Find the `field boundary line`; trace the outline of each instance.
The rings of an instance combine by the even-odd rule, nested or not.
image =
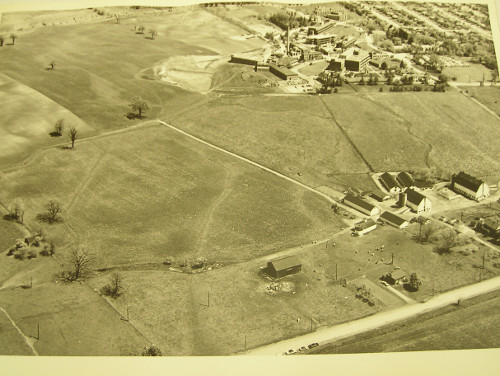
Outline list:
[[[26,336],[16,324],[9,314],[8,313],[3,307],[0,307],[0,311],[2,311],[6,316],[14,327],[19,333],[23,338],[25,342],[31,349],[34,355],[39,356],[38,352],[37,351],[34,347],[31,340]]]
[[[325,108],[331,116],[331,120],[335,123],[341,132],[348,141],[359,156],[368,168],[372,173],[375,172],[375,171],[371,165],[365,158],[361,152],[354,143],[348,135],[344,128],[337,120],[334,116],[333,113],[323,100],[322,96],[319,96],[320,100]]]
[[[329,196],[305,184],[293,179],[270,168],[264,166],[260,164],[249,159],[212,144],[186,132],[172,125],[160,120],[158,120],[159,123],[179,133],[205,145],[252,165],[290,182],[297,185],[318,195],[325,199],[329,202],[333,204],[338,204],[343,207],[345,205],[339,203]],[[355,213],[359,216],[361,215]]]

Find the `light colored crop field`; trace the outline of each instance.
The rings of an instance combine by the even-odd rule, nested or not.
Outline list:
[[[451,91],[444,94],[427,92],[415,93],[374,93],[368,96],[322,96],[339,123],[343,125],[351,139],[375,170],[384,171],[425,168],[435,166],[450,172],[464,170],[478,174],[493,174],[500,169],[500,130],[498,120],[459,93]]]
[[[30,155],[36,150],[43,146],[70,141],[66,131],[71,127],[76,127],[81,137],[89,136],[93,133],[92,129],[79,118],[55,102],[36,91],[0,73],[0,138],[2,142],[0,149],[0,166],[5,166],[23,159]],[[61,118],[64,122],[65,126],[62,137],[50,137],[49,133],[53,132],[55,123]]]
[[[368,172],[367,168],[337,127],[317,96],[268,96],[236,97],[219,98],[184,114],[177,118],[167,119],[177,126],[208,141],[244,156],[299,180],[314,185],[323,185],[331,183],[328,174],[354,173]]]
[[[38,324],[40,328],[40,337],[34,341],[34,346],[40,355],[90,355],[99,356],[140,355],[144,347],[150,345],[149,341],[143,336],[126,321],[122,320],[120,315],[101,297],[84,284],[58,285],[49,283],[30,289],[22,289],[0,291],[1,305],[9,314],[20,329],[27,337],[38,337]]]
[[[62,203],[64,221],[58,224],[44,226],[48,234],[63,246],[77,239],[98,254],[99,266],[134,263],[161,262],[168,256],[192,258],[203,256],[213,261],[232,262],[246,260],[295,245],[302,244],[336,231],[343,223],[333,212],[328,202],[320,197],[279,178],[220,153],[158,125],[78,144],[75,150],[51,149],[28,168],[16,170],[4,175],[4,195],[11,198],[20,197],[26,202],[27,210],[24,220],[35,227],[41,225],[34,217],[42,211],[47,198],[56,198]]]

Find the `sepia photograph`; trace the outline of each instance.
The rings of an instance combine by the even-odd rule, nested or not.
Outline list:
[[[424,1],[296,1],[144,2],[118,1],[23,3],[12,0],[0,2],[0,360],[35,356],[212,358],[266,356],[282,359],[335,359],[335,355],[451,352],[500,348],[500,82],[495,46],[500,42],[495,1],[434,2]]]

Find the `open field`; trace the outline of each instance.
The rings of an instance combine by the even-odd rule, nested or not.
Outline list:
[[[4,290],[0,292],[1,306],[6,310],[26,337],[36,337],[38,323],[40,327],[40,338],[34,341],[34,346],[40,355],[90,355],[99,356],[140,355],[144,346],[151,344],[126,321],[121,320],[120,315],[104,300],[84,284],[60,285],[49,283],[28,289]]]
[[[364,96],[321,96],[339,123],[343,125],[351,139],[375,170],[382,171],[413,169],[423,169],[432,165],[451,172],[462,170],[474,172],[474,174],[492,174],[499,170],[500,131],[498,120],[459,93],[451,91],[445,94],[428,92],[414,93],[376,93]]]
[[[476,82],[487,81],[491,80],[493,71],[480,64],[471,63],[469,67],[445,67],[443,70],[443,74],[447,75],[451,80],[454,76],[457,82],[469,83]]]
[[[0,166],[6,166],[26,158],[39,148],[43,146],[65,142],[70,143],[66,131],[71,127],[76,127],[80,137],[85,137],[92,134],[93,130],[79,118],[74,115],[66,109],[38,92],[2,74],[0,78],[0,137],[2,144],[0,151]],[[49,137],[49,133],[53,132],[55,123],[61,118],[64,122],[65,126],[62,137]]]
[[[120,24],[105,23],[58,26],[48,26],[40,29],[35,33],[25,34],[17,39],[15,46],[7,46],[0,50],[0,68],[5,74],[34,89],[68,109],[98,131],[125,126],[137,122],[124,117],[129,111],[129,104],[134,96],[140,96],[150,102],[150,110],[146,115],[151,118],[184,108],[201,99],[200,95],[168,84],[136,77],[141,71],[155,66],[166,59],[181,55],[226,57],[230,54],[263,47],[266,43],[256,38],[241,40],[229,38],[241,34],[242,30],[202,10],[197,10],[190,13],[173,13],[160,18],[146,15],[127,19]],[[151,40],[148,35],[135,33],[134,26],[143,25],[147,30],[154,29],[159,33],[155,40]],[[55,70],[46,70],[53,59],[56,63]],[[170,67],[174,71],[178,68]]]
[[[449,306],[432,313],[425,314],[410,320],[349,338],[315,349],[309,354],[340,354],[394,352],[405,351],[426,351],[495,348],[500,346],[499,338],[500,334],[498,323],[499,317],[500,293],[496,292],[461,302],[459,306]],[[486,331],[489,335],[484,335]]]
[[[355,173],[368,172],[368,170],[330,118],[329,114],[316,96],[259,96],[249,97],[225,96],[214,100],[177,118],[166,118],[175,125],[201,138],[263,164],[294,178],[312,185],[324,185],[330,182],[327,175],[333,173]],[[233,116],[236,111],[239,116]]]
[[[324,60],[322,60],[318,62],[314,62],[303,67],[299,69],[299,72],[305,75],[312,76],[316,76],[320,74],[329,65],[328,61]]]
[[[44,211],[43,206],[48,198],[55,198],[62,202],[64,222],[44,227],[59,245],[68,244],[77,239],[96,251],[101,268],[107,265],[152,262],[160,263],[168,256],[191,258],[201,256],[224,263],[246,260],[294,245],[302,244],[336,231],[343,223],[325,200],[274,176],[198,144],[162,126],[158,125],[78,144],[75,150],[52,149],[47,151],[36,164],[4,174],[4,198],[21,197],[26,203],[25,221],[37,227],[36,214]]]
[[[460,87],[461,90],[466,91],[469,95],[477,100],[489,108],[497,114],[500,115],[500,86],[487,86],[491,84],[487,82],[484,87]]]

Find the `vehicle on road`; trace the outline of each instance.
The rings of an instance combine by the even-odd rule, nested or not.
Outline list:
[[[385,286],[389,286],[389,284],[385,281],[381,281],[380,283]]]
[[[291,349],[289,350],[286,352],[285,351],[285,355],[290,355],[295,353],[295,350]]]
[[[299,348],[299,351],[305,351],[308,349],[304,346],[303,346]]]
[[[308,348],[311,349],[316,347],[320,345],[317,343],[313,343],[309,345]]]

